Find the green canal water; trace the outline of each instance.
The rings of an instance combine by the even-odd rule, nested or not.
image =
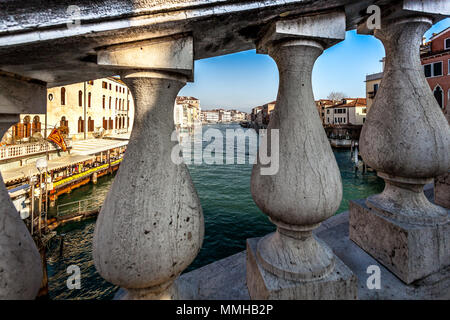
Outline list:
[[[203,165],[189,165],[189,169],[200,198],[205,218],[205,236],[203,246],[198,256],[186,271],[190,271],[210,263],[239,252],[245,249],[245,242],[247,238],[258,237],[273,231],[274,227],[267,218],[255,205],[250,194],[250,177],[252,166],[248,164],[234,165]],[[92,238],[95,225],[95,219],[72,223],[57,229],[58,234],[64,234],[64,255],[60,256],[58,240],[52,241],[48,254],[48,268],[50,299],[111,299],[114,295],[118,288],[103,280],[98,274],[93,263],[91,252],[92,248]],[[341,172],[344,192],[343,199],[337,214],[348,209],[348,200],[353,199],[364,198],[369,195],[381,192],[385,183],[373,173],[355,175],[349,150],[333,150]],[[93,198],[102,203],[113,181],[113,176],[100,177],[97,185],[86,185],[58,199],[58,205],[87,198]],[[80,267],[81,273],[81,289],[68,289],[66,283],[69,275],[66,270],[71,265],[76,265]],[[221,130],[238,128],[236,125],[215,125],[213,126],[204,126],[204,130],[211,127]]]

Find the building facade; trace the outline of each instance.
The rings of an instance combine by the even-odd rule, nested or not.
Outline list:
[[[332,105],[328,105],[325,109],[324,122],[325,125],[363,125],[365,122],[367,111],[367,106],[365,98],[344,98],[341,102]]]
[[[425,76],[429,85],[438,104],[446,116],[447,120],[450,120],[448,109],[450,97],[450,27],[437,34],[434,34],[428,43],[424,43],[421,48],[421,61],[424,68]]]
[[[100,79],[47,89],[47,114],[21,114],[19,123],[13,126],[4,136],[2,142],[7,145],[37,141],[47,137],[54,128],[59,128],[65,138],[71,140],[80,140],[122,133],[131,132],[134,115],[134,103],[130,92],[126,86],[119,78],[111,77]]]
[[[177,96],[174,108],[174,123],[176,128],[192,128],[196,124],[201,122],[201,113],[200,100],[194,97]]]

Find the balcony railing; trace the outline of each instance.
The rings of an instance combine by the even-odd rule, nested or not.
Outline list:
[[[58,149],[53,145],[48,142],[39,142],[37,143],[30,143],[0,147],[0,160],[5,160],[10,159],[37,154],[49,151],[54,151]],[[70,141],[66,141],[67,148],[71,146]]]

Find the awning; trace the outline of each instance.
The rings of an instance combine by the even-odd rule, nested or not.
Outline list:
[[[128,145],[128,140],[123,140],[99,139],[91,139],[87,140],[78,141],[73,143],[71,153],[79,155],[92,155],[112,149],[122,147]]]
[[[5,183],[11,182],[15,180],[27,178],[32,176],[40,174],[36,167],[35,163],[33,163],[28,165],[21,167],[8,170],[3,170],[1,173]],[[51,171],[66,167],[82,162],[94,159],[94,156],[78,155],[69,155],[71,156],[60,157],[62,158],[53,159],[48,161],[48,171]]]

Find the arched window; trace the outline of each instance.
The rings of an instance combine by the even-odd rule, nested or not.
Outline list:
[[[80,107],[84,106],[83,105],[83,94],[81,90],[78,92],[78,102]]]
[[[91,105],[91,92],[89,92],[88,95],[88,106],[90,109]]]
[[[444,99],[442,88],[438,85],[437,85],[434,90],[434,95],[438,104],[441,109],[443,109],[444,105],[443,101]]]
[[[104,116],[103,118],[103,122],[102,120],[103,124],[103,129],[106,130],[108,129],[108,124],[106,119],[105,118]]]
[[[109,129],[113,129],[113,124],[114,126],[113,121],[111,118],[111,117],[109,117],[109,122],[108,127]]]
[[[128,116],[127,118],[127,128],[129,128],[129,124],[130,120],[129,122],[130,118]]]
[[[39,116],[35,116],[33,119],[32,128],[32,134],[39,132],[41,132],[41,125],[40,118]]]
[[[118,127],[118,117],[115,117],[115,129],[119,128]]]
[[[121,110],[121,99],[119,99],[119,110]]]
[[[112,99],[113,98],[109,97],[109,109],[111,109],[111,103]]]
[[[115,110],[117,110],[117,106],[118,98],[116,98],[115,101]],[[116,88],[117,88],[117,87],[116,86]]]
[[[105,95],[103,95],[102,100],[102,105],[103,109],[105,109],[105,105],[106,103],[105,99],[106,99]]]
[[[61,105],[65,105],[66,103],[66,91],[65,87],[62,87],[61,90]]]

